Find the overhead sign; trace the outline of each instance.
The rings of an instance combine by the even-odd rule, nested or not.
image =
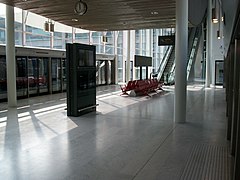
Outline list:
[[[174,45],[175,43],[175,35],[169,35],[167,36],[158,36],[158,46],[163,46]]]
[[[135,59],[134,57],[135,63],[135,67],[146,66],[152,66],[152,57],[143,56],[135,55]]]

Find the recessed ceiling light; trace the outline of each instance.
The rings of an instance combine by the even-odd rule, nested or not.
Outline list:
[[[71,21],[78,22],[78,19],[71,19],[73,20]]]
[[[153,15],[157,15],[159,13],[156,11],[152,11],[151,14]]]

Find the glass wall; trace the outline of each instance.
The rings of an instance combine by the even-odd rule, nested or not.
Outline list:
[[[91,41],[92,45],[95,45],[96,47],[96,53],[103,54],[104,54],[104,48],[105,48],[103,43],[102,42],[102,36],[103,36],[102,32],[92,32],[91,35]]]
[[[117,42],[117,59],[118,75],[118,82],[123,82],[123,31],[119,31],[114,34],[116,34]]]
[[[15,20],[14,24],[15,28],[15,45],[22,45],[22,36],[23,38],[22,34],[23,30],[22,19],[22,10],[18,8],[14,8],[15,18],[14,16]]]
[[[53,48],[56,49],[66,49],[66,43],[72,43],[73,38],[72,33],[56,32],[54,32],[53,35],[54,40],[53,44]]]
[[[6,11],[6,7],[5,5],[0,3],[0,44],[4,44],[6,43],[5,40],[5,25]]]
[[[109,54],[113,55],[114,53],[114,32],[111,31],[106,33],[107,41],[105,45],[105,54]]]
[[[90,32],[85,30],[76,29],[75,38],[75,42],[78,43],[86,44],[90,44]]]

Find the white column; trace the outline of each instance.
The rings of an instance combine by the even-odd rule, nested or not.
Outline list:
[[[76,30],[73,26],[72,28],[72,43],[75,43],[76,37]]]
[[[212,51],[212,0],[209,0],[208,3],[208,11],[207,28],[207,42],[206,46],[207,44],[206,50],[207,48],[206,55],[206,74],[205,83],[205,87],[210,87],[211,81],[211,67]]]
[[[175,105],[174,114],[174,121],[178,123],[184,123],[186,120],[186,83],[187,85],[186,76],[187,55],[188,47],[188,0],[176,0],[176,57],[175,82],[175,99],[174,107]]]
[[[22,46],[26,46],[26,24],[27,14],[25,10],[22,10]]]
[[[132,63],[133,69],[132,68],[133,73],[132,71],[133,75],[133,80],[137,79],[136,78],[136,70],[135,65],[134,58],[136,47],[136,43],[135,32],[137,31],[133,30],[131,32],[131,41],[130,39],[131,43],[131,50],[130,55],[131,53],[131,58],[133,61]]]
[[[114,31],[114,51],[115,57],[114,62],[115,60],[115,84],[118,84],[118,63],[117,48],[117,41],[119,32],[118,31]]]
[[[54,32],[50,32],[50,49],[53,49],[54,47]],[[62,43],[64,45],[65,43],[66,42]],[[62,38],[63,39],[62,42],[63,42],[64,39]]]
[[[8,101],[8,106],[11,107],[16,107],[17,105],[16,83],[16,69],[15,50],[15,41],[14,22],[14,7],[6,5],[6,51],[7,71],[7,81]]]
[[[127,50],[126,65],[126,81],[127,83],[130,79],[130,56],[131,42],[131,33],[129,29],[127,32]]]

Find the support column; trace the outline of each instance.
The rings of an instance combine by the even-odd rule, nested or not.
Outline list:
[[[17,105],[16,83],[16,69],[15,50],[15,41],[14,22],[14,7],[6,5],[6,51],[7,71],[7,82],[8,106],[11,107],[16,107]]]
[[[130,30],[128,30],[127,35],[127,51],[126,66],[126,81],[127,83],[130,79],[130,55],[131,43],[130,39],[131,41],[131,34]]]
[[[212,50],[212,0],[208,0],[208,14],[207,18],[208,16],[207,23],[207,45],[206,49],[207,47],[206,56],[206,72],[205,87],[210,87],[211,79],[211,66]]]
[[[50,49],[53,49],[54,47],[54,32],[50,32]],[[62,43],[64,46],[65,43],[66,42]]]
[[[113,84],[117,84],[118,82],[118,63],[117,48],[117,42],[119,31],[114,31],[114,52],[115,56],[114,61],[113,63],[115,68],[115,73],[114,71],[115,75],[115,83]]]
[[[76,30],[73,26],[72,28],[72,43],[75,43],[76,39]]]
[[[23,47],[26,46],[26,26],[27,14],[25,10],[22,10],[22,45]]]
[[[176,3],[176,56],[175,54],[176,60],[175,81],[175,90],[174,117],[174,121],[178,123],[184,123],[186,120],[186,83],[187,85],[186,76],[187,59],[188,43],[188,0],[177,0]]]

